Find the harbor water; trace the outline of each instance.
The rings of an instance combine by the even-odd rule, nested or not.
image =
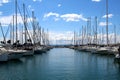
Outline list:
[[[0,63],[0,80],[120,80],[120,66],[118,63],[114,63],[114,57],[110,56],[102,56],[97,54],[93,54],[84,52],[77,51],[72,49],[64,48],[54,48],[47,52],[42,54],[35,54],[34,56],[22,57],[21,59],[17,60],[9,61],[4,63]]]

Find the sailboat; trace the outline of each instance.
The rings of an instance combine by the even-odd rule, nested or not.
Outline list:
[[[7,49],[8,53],[8,60],[14,59],[18,59],[22,57],[23,55],[23,51],[18,49],[19,42],[18,37],[18,28],[17,23],[18,25],[17,20],[17,0],[15,0],[15,17],[16,31],[16,42],[14,43],[13,41],[13,46],[12,44],[13,48],[10,47],[11,45],[10,46],[7,45],[8,48],[9,46],[8,50]],[[13,18],[13,28],[14,26],[14,16]],[[14,30],[13,33],[14,34]],[[15,35],[13,35],[13,36],[14,36]],[[11,44],[11,41],[10,42]]]
[[[13,44],[11,46],[13,47],[9,47],[8,52],[9,53],[8,56],[9,61],[11,59],[18,59],[22,57],[23,56],[33,55],[34,53],[33,49],[32,48],[32,44],[31,46],[32,42],[31,44],[31,39],[27,39],[27,32],[28,34],[26,23],[27,23],[25,11],[25,6],[23,3],[24,15],[24,20],[23,20],[25,31],[25,36],[24,40],[25,38],[25,43],[24,44],[20,44],[20,41],[18,39],[18,28],[17,23],[18,25],[17,20],[17,6],[18,8],[17,0],[15,0],[15,5],[16,3],[15,8],[15,13],[16,11],[15,17],[15,21],[16,27],[15,25],[16,31],[16,38],[15,36],[16,40],[14,43],[14,29],[13,32]],[[13,29],[14,27],[14,16],[13,18]]]
[[[109,44],[108,40],[109,42],[108,35],[108,0],[106,0],[106,45],[107,46],[101,47],[98,49],[97,49],[96,53],[107,55],[108,55],[109,52],[108,52],[110,49]]]
[[[4,47],[5,41],[5,37],[1,23],[0,22],[0,26],[3,37],[4,38],[2,42],[1,40],[0,51],[0,62],[3,61],[7,61],[8,59],[8,55],[7,51]]]
[[[0,46],[0,62],[7,61],[8,59],[8,54],[6,49],[2,46]]]
[[[38,54],[44,53],[51,48],[48,46],[49,43],[48,36],[49,38],[48,33],[48,29],[46,34],[44,31],[44,29],[42,29],[39,25],[39,24],[36,19],[34,15],[34,11],[32,11],[32,20],[33,34],[33,43],[34,47],[33,45],[34,51],[35,52],[33,53]]]
[[[22,55],[25,56],[32,56],[34,54],[34,50],[31,38],[30,39],[30,35],[27,28],[27,18],[25,8],[25,4],[23,4],[23,9],[24,13],[23,11],[24,15],[23,21],[24,25],[24,36],[25,44],[24,42],[23,47],[24,45],[23,50],[26,52]],[[29,38],[28,39],[28,37],[29,37]]]

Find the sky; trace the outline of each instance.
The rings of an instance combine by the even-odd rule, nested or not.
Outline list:
[[[53,42],[51,43],[55,43],[56,39],[59,40],[67,40],[65,39],[71,40],[73,36],[73,31],[78,32],[82,30],[82,26],[87,26],[87,22],[88,18],[91,18],[91,26],[95,26],[95,18],[97,15],[98,27],[98,34],[102,33],[101,32],[101,30],[105,30],[103,32],[105,35],[106,17],[106,0],[17,0],[18,2],[19,7],[20,11],[18,9],[18,11],[19,21],[17,22],[22,23],[22,20],[20,20],[20,12],[23,14],[23,8],[22,6],[24,2],[29,14],[28,18],[31,18],[32,12],[33,10],[35,13],[35,15],[40,26],[46,30],[48,29],[50,34],[50,38]],[[12,22],[12,17],[15,12],[15,0],[0,0],[0,19],[1,25],[3,26],[4,34],[7,30],[7,26]],[[119,35],[120,24],[119,20],[120,22],[120,5],[119,7],[120,0],[108,0],[108,8],[109,26],[109,34],[113,34],[114,30],[114,25],[116,25],[117,34]],[[0,36],[2,37],[2,33]],[[60,43],[62,43],[61,41]]]

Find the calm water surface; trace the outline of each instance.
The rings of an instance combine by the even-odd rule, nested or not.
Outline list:
[[[21,58],[20,60],[15,61],[11,61],[4,63],[0,63],[0,80],[120,80],[120,65],[116,63],[115,65],[114,60],[114,58],[109,56],[102,56],[88,53],[76,51],[71,49],[63,48],[54,48],[46,53],[34,55],[35,56]]]

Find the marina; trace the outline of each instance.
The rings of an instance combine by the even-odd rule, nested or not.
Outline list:
[[[54,45],[50,44],[51,41],[49,35],[50,35],[48,29],[46,31],[40,26],[38,21],[36,18],[34,10],[31,11],[31,20],[28,19],[28,16],[30,16],[28,12],[28,10],[25,3],[22,3],[22,7],[19,3],[18,0],[14,0],[14,14],[12,18],[12,21],[8,27],[6,34],[1,23],[0,24],[3,41],[1,41],[1,46],[5,49],[1,49],[1,56],[0,61],[5,61],[13,59],[18,59],[22,57],[23,56],[31,56],[35,54],[44,53],[48,51],[53,48],[60,47],[62,46],[60,45]],[[106,29],[105,35],[104,39],[102,34],[99,36],[98,31],[98,18],[96,15],[94,18],[94,23],[92,23],[92,19],[89,17],[86,22],[87,22],[87,26],[82,26],[82,28],[80,32],[78,32],[74,31],[74,33],[71,40],[69,41],[71,41],[68,45],[64,45],[63,43],[63,47],[68,48],[74,49],[80,51],[89,52],[94,54],[107,55],[112,55],[116,56],[119,52],[118,51],[119,45],[120,44],[116,43],[116,26],[114,26],[114,42],[110,42],[110,38],[108,34],[109,32],[108,28],[109,26],[109,14],[108,16],[109,10],[109,4],[108,0],[106,0],[105,4],[106,16],[106,21],[105,25]],[[22,20],[21,24],[18,24],[19,20],[19,16]],[[9,35],[9,38],[5,36]],[[95,25],[93,26],[93,28],[91,24]],[[102,40],[99,38],[100,37],[102,38]],[[1,57],[5,57],[5,59],[3,58]],[[103,33],[103,30],[102,31]],[[67,43],[67,40],[66,41]],[[103,41],[104,40],[106,41]]]
[[[117,9],[119,5],[119,1],[115,1],[114,6],[112,6],[112,0],[94,0],[84,1],[80,0],[76,1],[71,0],[61,1],[58,0],[53,2],[41,0],[1,0],[0,3],[0,61],[0,80],[120,80],[120,24],[119,26],[120,17],[119,15],[120,13]]]

